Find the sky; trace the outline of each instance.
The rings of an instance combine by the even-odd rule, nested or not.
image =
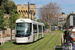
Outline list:
[[[30,3],[34,3],[36,7],[37,8],[43,7],[42,6],[50,3],[51,2],[57,2],[57,3],[61,8],[61,12],[64,12],[66,14],[70,14],[71,12],[75,12],[75,0],[11,0],[14,1],[16,5],[18,4],[22,4],[23,7],[23,4],[28,4],[28,1]],[[36,14],[35,16],[38,20],[38,10],[36,8]]]

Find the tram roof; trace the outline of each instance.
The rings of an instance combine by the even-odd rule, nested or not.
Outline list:
[[[18,19],[17,18],[16,23],[26,23],[24,22],[29,23],[31,23],[41,25],[45,25],[43,23],[31,20],[32,19]]]

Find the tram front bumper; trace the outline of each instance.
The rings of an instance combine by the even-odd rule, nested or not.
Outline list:
[[[16,37],[16,43],[28,43],[29,42],[28,37],[21,37],[23,38]]]

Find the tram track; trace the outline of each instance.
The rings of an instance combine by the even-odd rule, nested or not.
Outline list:
[[[43,39],[39,39],[38,41],[30,43],[26,43],[18,44],[14,41],[10,42],[6,42],[5,45],[3,45],[2,49],[5,50],[53,50],[51,49],[55,50],[54,46],[55,48],[57,44],[57,46],[61,45],[61,32],[57,31],[55,32],[51,32],[53,33],[49,35],[45,35]],[[60,33],[60,34],[59,35],[59,33]],[[57,49],[57,48],[56,47],[56,49]]]
[[[22,46],[17,49],[18,50],[21,48],[25,47],[26,46]],[[53,36],[52,35],[52,37],[53,37]],[[49,37],[48,36],[48,38],[49,38]]]
[[[51,49],[54,50],[55,47],[60,34],[59,34],[57,38],[53,48]]]
[[[49,39],[38,48],[35,50],[38,50],[49,41],[51,41],[52,38],[54,38],[54,36],[56,37],[55,35],[57,34],[54,35],[53,37],[53,35],[49,38],[48,36]],[[19,50],[26,47],[28,45],[25,45],[21,46],[15,46],[16,50]],[[57,44],[53,45],[55,46]],[[54,42],[56,43],[58,42]],[[58,36],[59,36],[59,35],[58,34]],[[58,39],[59,38],[57,38],[57,39]],[[17,47],[19,48],[16,48]]]
[[[36,50],[38,50],[43,46],[49,41],[51,41],[51,39],[55,36],[53,36],[50,38],[43,44]],[[55,33],[55,35],[56,35],[56,34]],[[58,34],[58,36],[59,36],[59,35]]]
[[[20,47],[16,50],[20,50],[18,49],[25,47],[25,45]]]

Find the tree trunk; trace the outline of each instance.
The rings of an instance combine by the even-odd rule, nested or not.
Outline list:
[[[51,32],[51,23],[50,25],[50,34]]]
[[[50,27],[49,29],[50,31],[50,35],[51,33],[51,16],[49,19],[49,23]]]

